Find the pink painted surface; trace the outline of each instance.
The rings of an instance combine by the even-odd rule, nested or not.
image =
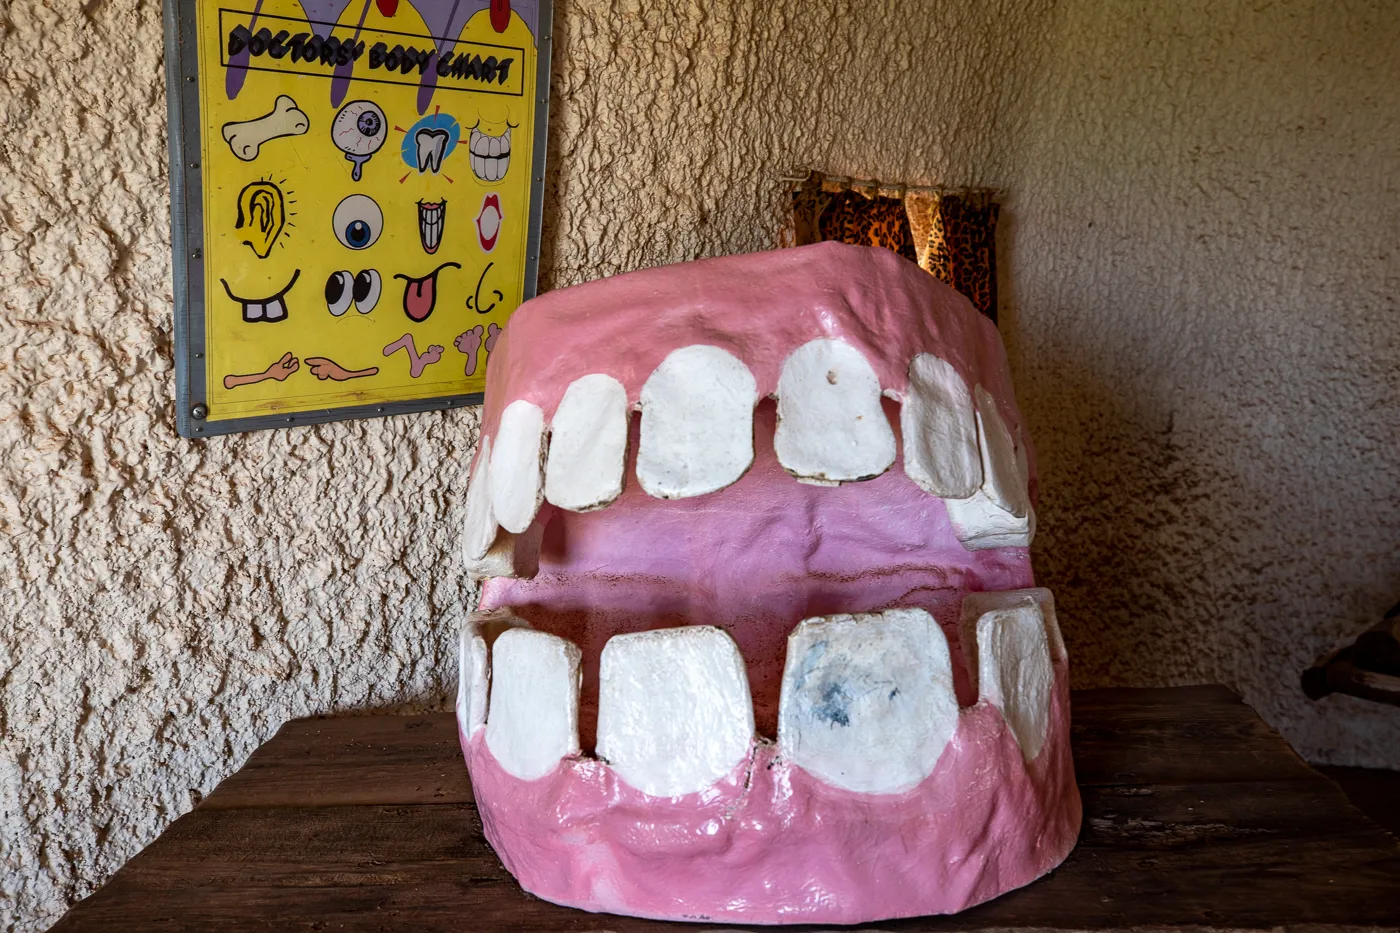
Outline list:
[[[759,743],[744,766],[706,792],[675,798],[649,798],[624,784],[609,767],[591,759],[569,759],[539,781],[522,781],[504,773],[485,747],[483,729],[463,744],[486,837],[525,890],[554,903],[590,910],[658,918],[773,924],[806,922],[849,923],[959,911],[1035,880],[1063,861],[1077,838],[1082,813],[1068,743],[1069,714],[1066,666],[1057,666],[1048,738],[1040,757],[1027,764],[998,711],[985,705],[963,710],[959,727],[929,778],[911,792],[895,796],[862,795],[834,788],[775,758],[774,746]]]
[[[943,501],[922,491],[903,473],[898,404],[912,356],[929,351],[950,362],[968,383],[989,389],[1013,433],[1021,424],[997,330],[959,295],[886,250],[825,245],[654,269],[552,293],[522,306],[491,356],[483,432],[491,437],[506,404],[524,398],[540,406],[548,420],[572,380],[599,371],[618,378],[634,405],[648,376],[672,349],[698,343],[721,346],[749,365],[762,398],[774,391],[782,363],[791,351],[818,336],[842,339],[866,355],[890,399],[884,407],[901,449],[893,468],[875,479],[833,488],[799,484],[780,467],[772,451],[776,405],[766,397],[754,412],[754,465],[738,482],[718,492],[682,500],[651,499],[634,479],[638,423],[634,417],[624,493],[606,509],[577,515],[544,504],[531,530],[542,537],[538,574],[532,579],[491,579],[483,587],[480,610],[509,607],[536,627],[573,640],[584,653],[579,735],[586,756],[594,744],[600,651],[614,634],[675,625],[710,624],[731,632],[746,660],[759,735],[774,736],[787,635],[803,617],[916,605],[932,612],[949,642],[962,717],[932,776],[906,795],[867,795],[837,789],[778,759],[773,744],[759,739],[744,765],[705,792],[677,798],[651,798],[628,786],[605,764],[587,757],[568,760],[536,782],[506,774],[484,746],[484,731],[463,743],[487,837],[524,888],[550,901],[586,909],[661,918],[766,923],[845,923],[960,910],[1036,879],[1064,859],[1079,832],[1080,805],[1069,751],[1067,665],[1058,661],[1047,742],[1037,760],[1027,764],[997,709],[979,705],[959,644],[960,603],[969,591],[1024,589],[1035,585],[1026,548],[968,551],[955,538]]]
[[[721,347],[746,363],[754,375],[760,397],[774,393],[783,361],[799,346],[818,337],[838,338],[861,351],[874,368],[883,389],[902,399],[912,357],[929,351],[951,363],[971,388],[980,383],[993,395],[1013,436],[1020,423],[1005,353],[995,326],[960,294],[889,250],[828,242],[792,249],[717,258],[635,272],[548,293],[524,304],[512,317],[492,355],[488,371],[482,433],[494,436],[502,409],[517,398],[540,405],[548,422],[571,381],[597,371],[617,377],[634,405],[648,376],[673,349],[697,343]]]
[[[871,480],[832,488],[799,484],[780,467],[772,451],[775,406],[766,402],[755,413],[755,461],[748,473],[731,487],[694,499],[660,500],[648,496],[634,479],[635,432],[623,495],[605,509],[579,514],[544,506],[535,521],[545,526],[538,573],[533,579],[492,578],[483,585],[480,610],[508,607],[534,626],[573,641],[584,652],[580,740],[591,749],[596,715],[599,654],[614,634],[678,625],[715,625],[731,633],[746,659],[759,733],[773,736],[787,636],[803,617],[914,606],[929,610],[940,623],[956,656],[962,597],[967,592],[1019,589],[1035,586],[1027,548],[968,551],[955,539],[943,501],[920,490],[902,471],[902,451],[891,470]],[[960,700],[967,704],[976,699],[960,667],[955,667]],[[892,403],[888,415],[900,442],[898,414]]]

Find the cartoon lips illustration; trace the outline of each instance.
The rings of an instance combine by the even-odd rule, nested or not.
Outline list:
[[[407,317],[416,322],[421,322],[430,317],[436,306],[436,282],[438,274],[446,267],[461,269],[460,264],[455,262],[445,262],[424,276],[415,278],[402,274],[395,274],[394,279],[403,279],[405,283],[403,302],[403,309]]]
[[[492,251],[497,241],[501,228],[504,216],[500,206],[500,200],[497,194],[492,193],[485,196],[475,223],[478,231],[479,243],[484,252]]]
[[[435,253],[439,247],[443,233],[445,220],[445,200],[434,202],[421,201],[417,201],[419,225],[420,242],[425,252],[430,255]]]
[[[484,832],[524,889],[557,904],[641,917],[748,924],[844,924],[958,911],[1035,880],[1059,864],[1075,844],[1082,816],[1070,751],[1069,666],[1050,591],[1035,586],[1029,549],[1034,530],[1035,468],[998,331],[965,298],[889,250],[827,243],[657,268],[551,292],[518,308],[491,355],[478,451],[468,484],[462,546],[469,573],[486,581],[459,645],[458,727]]]

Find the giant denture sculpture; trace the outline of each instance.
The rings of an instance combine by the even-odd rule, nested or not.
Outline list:
[[[550,293],[521,307],[491,356],[480,443],[468,490],[463,551],[472,574],[489,578],[461,643],[458,725],[485,834],[525,890],[565,906],[646,917],[754,923],[840,923],[958,911],[1034,880],[1061,862],[1075,843],[1081,814],[1069,747],[1068,663],[1049,591],[1035,588],[1027,549],[1034,530],[1034,464],[995,327],[958,294],[887,250],[826,244],[642,271]]]

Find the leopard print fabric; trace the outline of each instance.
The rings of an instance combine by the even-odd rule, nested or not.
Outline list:
[[[869,197],[855,190],[827,191],[821,174],[813,173],[792,196],[794,246],[830,240],[860,245],[882,246],[898,253],[966,295],[980,311],[995,321],[997,299],[995,253],[995,229],[1000,209],[985,192],[911,196],[907,201],[885,196]],[[918,211],[917,223],[911,221],[910,213]]]

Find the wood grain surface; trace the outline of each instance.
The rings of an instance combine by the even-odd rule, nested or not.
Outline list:
[[[1221,687],[1078,691],[1073,698],[1075,760],[1086,810],[1079,846],[1059,869],[1038,882],[957,916],[883,922],[860,929],[899,931],[1302,931],[1400,929],[1400,843],[1356,810],[1336,785],[1307,766],[1235,694]],[[306,719],[290,722],[203,802],[62,919],[54,931],[401,931],[698,931],[714,925],[672,924],[578,912],[524,895],[501,866],[483,837],[450,713],[411,717],[371,716]]]

